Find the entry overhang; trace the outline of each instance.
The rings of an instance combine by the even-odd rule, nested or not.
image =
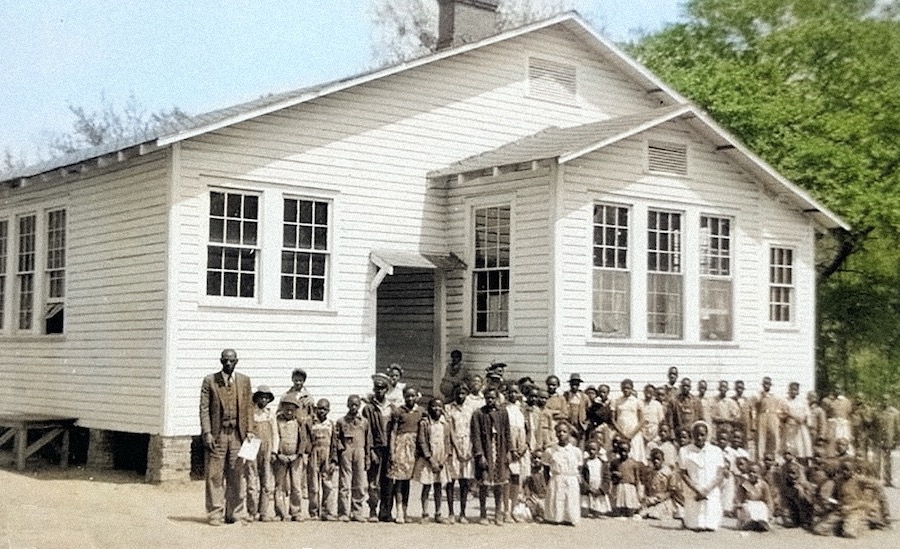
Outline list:
[[[370,287],[370,291],[375,291],[387,275],[393,275],[395,267],[418,269],[448,271],[466,268],[465,264],[459,257],[452,253],[445,255],[428,254],[390,249],[379,249],[370,251],[370,260],[378,269]]]

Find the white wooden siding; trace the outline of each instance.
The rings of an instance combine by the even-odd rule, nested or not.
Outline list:
[[[178,300],[176,311],[179,326],[170,363],[174,401],[169,435],[197,432],[197,397],[202,376],[217,368],[217,357],[222,347],[236,346],[241,360],[237,368],[279,392],[288,388],[291,368],[304,367],[310,372],[308,387],[314,396],[331,398],[336,412],[342,410],[346,393],[369,391],[376,360],[375,301],[368,288],[375,271],[367,256],[372,249],[390,248],[429,253],[447,253],[445,201],[447,190],[426,184],[427,172],[533,133],[550,125],[567,126],[642,111],[655,105],[646,94],[567,32],[554,27],[377,80],[184,142],[180,183],[172,215],[177,216]],[[198,274],[205,266],[205,213],[200,206],[210,180],[225,178],[238,187],[243,179],[274,189],[298,187],[334,194],[335,239],[334,300],[329,310],[319,313],[202,307],[198,302],[204,290]],[[578,104],[566,106],[527,98],[527,57],[536,54],[562,59],[579,66]],[[522,319],[522,337],[535,339],[528,352],[510,357],[499,351],[486,359],[520,360],[532,369],[544,368],[546,349],[544,330]],[[522,217],[524,232],[540,233],[534,222]],[[538,205],[543,194],[526,197]]]
[[[638,385],[663,383],[668,366],[677,365],[682,376],[707,380],[711,387],[717,379],[744,379],[750,392],[755,391],[763,374],[772,376],[778,392],[786,391],[787,381],[797,380],[808,390],[813,384],[814,268],[812,264],[813,232],[808,218],[770,201],[750,179],[707,143],[676,121],[564,165],[563,209],[560,240],[563,244],[556,259],[563,263],[557,304],[558,362],[555,367],[560,374],[581,373],[587,383],[607,383],[614,387],[626,376]],[[698,310],[684,307],[685,337],[683,341],[663,341],[634,337],[624,340],[591,336],[591,222],[594,203],[607,202],[698,213],[725,214],[733,217],[734,342],[700,342],[696,330]],[[764,329],[767,316],[768,246],[783,240],[797,245],[797,323],[789,332]],[[647,174],[643,156],[648,138],[687,143],[690,171],[688,177],[669,177]],[[647,221],[632,213],[630,259],[634,293],[644,292],[646,232],[640,229]],[[632,325],[646,323],[646,301],[643,295],[632,295]],[[697,228],[689,215],[684,222],[684,246],[695,245]],[[685,265],[685,278],[689,277],[691,265]]]
[[[4,357],[0,370],[0,413],[32,412],[77,417],[81,426],[122,431],[158,433],[162,431],[162,382],[164,314],[166,279],[166,238],[168,162],[165,151],[128,161],[127,165],[51,183],[36,181],[29,187],[4,191],[0,219],[25,207],[41,213],[46,205],[66,207],[67,221],[65,336],[0,336],[0,350]],[[36,323],[44,318],[36,301]],[[12,286],[8,286],[7,299],[13,299]]]

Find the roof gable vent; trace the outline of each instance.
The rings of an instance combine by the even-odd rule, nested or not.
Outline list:
[[[686,176],[688,172],[687,159],[687,145],[675,143],[658,141],[650,141],[648,144],[648,170],[653,173],[660,173]]]
[[[566,104],[574,104],[577,92],[576,67],[572,65],[557,62],[530,56],[528,69],[529,97]]]

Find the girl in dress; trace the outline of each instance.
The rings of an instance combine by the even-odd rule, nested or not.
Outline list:
[[[452,518],[454,510],[453,491],[454,483],[458,483],[459,491],[459,514],[456,520],[463,525],[468,522],[465,515],[470,481],[475,475],[472,455],[471,426],[472,413],[465,404],[469,391],[468,386],[464,384],[456,385],[453,392],[454,400],[446,406],[445,414],[450,426],[450,432],[451,450],[449,455],[447,468],[450,478],[446,491],[449,513]]]
[[[406,384],[400,381],[403,374],[403,369],[399,364],[393,363],[388,368],[387,373],[390,383],[389,390],[386,396],[387,401],[394,406],[397,407],[401,406],[404,402],[404,393],[406,386]]]
[[[475,461],[476,477],[480,483],[479,497],[480,519],[481,524],[488,524],[486,503],[488,490],[493,491],[495,507],[495,524],[503,525],[503,504],[502,497],[504,485],[508,483],[510,474],[509,465],[511,438],[509,419],[506,409],[498,406],[499,397],[496,389],[485,390],[485,405],[474,412],[471,422],[472,454]]]
[[[613,423],[616,430],[622,438],[630,443],[629,457],[641,464],[646,464],[646,450],[642,431],[644,423],[641,403],[633,393],[633,382],[629,379],[624,379],[620,384],[622,395],[615,403],[613,407]]]
[[[405,522],[409,499],[410,481],[416,461],[416,453],[419,424],[423,417],[423,412],[416,404],[418,393],[414,388],[408,387],[403,391],[404,404],[393,411],[388,426],[389,463],[387,475],[393,482],[393,495],[397,512],[395,522],[401,524]]]
[[[641,517],[637,513],[641,507],[639,488],[642,465],[631,457],[631,450],[629,441],[623,439],[619,444],[620,460],[616,469],[618,482],[615,493],[614,513],[620,517],[640,519]]]
[[[686,528],[698,531],[716,531],[721,523],[723,513],[720,487],[727,471],[722,451],[718,446],[708,443],[709,425],[702,421],[694,422],[691,431],[693,442],[679,449],[679,466],[681,470],[681,478],[684,488],[684,514],[683,521]]]
[[[530,471],[530,457],[528,445],[528,431],[525,417],[522,408],[522,395],[517,384],[511,384],[506,387],[507,399],[505,407],[509,417],[511,438],[510,473],[510,478],[505,496],[505,519],[508,523],[511,519],[511,511],[519,502],[521,481]]]
[[[610,514],[611,510],[608,494],[610,479],[606,453],[598,441],[588,441],[586,450],[587,456],[582,471],[582,479],[583,505],[591,517],[597,517]]]
[[[651,466],[645,483],[646,493],[644,500],[644,509],[641,514],[645,518],[660,520],[672,519],[676,516],[677,505],[673,497],[675,486],[672,471],[665,463],[662,450],[656,448],[650,451]]]
[[[467,379],[468,394],[466,398],[465,405],[471,415],[474,411],[484,406],[485,402],[484,397],[482,392],[484,388],[484,378],[476,373]]]
[[[547,498],[545,504],[545,520],[550,523],[559,524],[576,525],[580,520],[580,501],[579,472],[583,462],[582,451],[571,443],[573,428],[567,421],[560,421],[554,428],[558,443],[548,448],[544,454],[544,461],[549,466],[550,476],[547,488]]]
[[[647,384],[644,388],[644,399],[641,403],[642,409],[642,417],[644,422],[643,433],[644,440],[647,446],[647,453],[648,455],[652,445],[660,442],[659,433],[660,426],[665,422],[665,410],[662,404],[656,397],[657,392],[655,387],[651,384]]]
[[[445,523],[445,519],[441,515],[442,490],[450,481],[447,463],[451,448],[450,429],[443,415],[443,401],[439,398],[434,398],[428,403],[427,412],[419,423],[417,438],[418,456],[413,475],[422,485],[421,499],[422,511],[422,523],[427,522],[429,518],[428,507],[429,494],[433,486],[435,507],[434,517],[436,523]]]

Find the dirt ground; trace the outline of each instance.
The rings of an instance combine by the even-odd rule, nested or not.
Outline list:
[[[680,530],[677,523],[607,519],[585,519],[576,527],[529,524],[511,524],[502,526],[415,524],[400,525],[317,522],[207,526],[204,514],[204,487],[201,481],[158,486],[144,484],[138,475],[74,468],[67,470],[36,465],[19,474],[6,463],[0,471],[0,547],[13,549],[36,548],[66,549],[71,548],[271,548],[310,549],[394,547],[398,549],[414,549],[435,547],[516,549],[566,547],[618,547],[622,549],[675,548],[729,548],[789,547],[796,549],[900,547],[900,522],[894,524],[894,530],[871,532],[860,540],[817,537],[801,530],[775,529],[767,534],[737,532],[731,520],[717,533],[701,534]],[[888,494],[895,513],[900,511],[900,490],[890,489]],[[418,487],[414,483],[412,500],[418,500]]]

